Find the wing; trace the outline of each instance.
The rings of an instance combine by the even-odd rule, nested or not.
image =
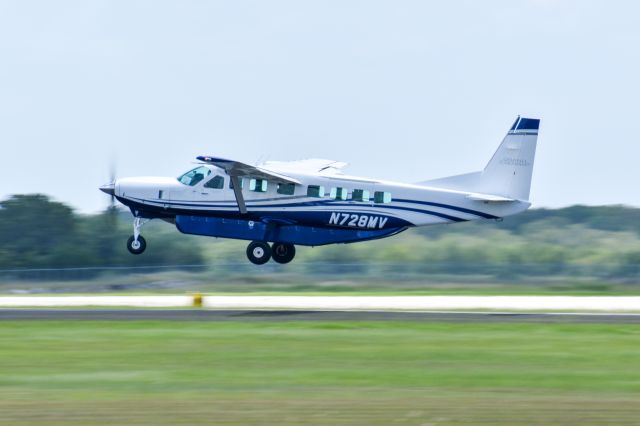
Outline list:
[[[299,180],[290,177],[279,173],[256,166],[252,166],[242,162],[215,157],[205,156],[197,156],[198,160],[208,164],[212,164],[225,170],[229,176],[242,177],[249,177],[268,180],[278,183],[287,183],[302,184]]]
[[[306,160],[286,161],[268,161],[261,166],[270,170],[274,170],[285,173],[309,173],[313,174],[318,173],[326,173],[337,172],[348,165],[345,163],[332,160],[321,159],[304,159]]]
[[[230,177],[233,185],[234,194],[241,214],[247,214],[247,209],[246,204],[243,196],[239,179],[241,177],[248,177],[269,180],[278,183],[286,183],[301,184],[301,182],[290,177],[268,170],[256,166],[252,166],[241,162],[215,157],[205,156],[197,156],[198,160],[208,164],[212,164],[225,170]]]

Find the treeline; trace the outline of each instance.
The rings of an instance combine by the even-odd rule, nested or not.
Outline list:
[[[519,275],[595,276],[606,278],[634,279],[640,277],[640,209],[621,206],[606,206],[600,207],[574,206],[561,209],[534,209],[500,222],[484,221],[411,229],[393,238],[363,243],[300,249],[293,264],[272,271],[314,275],[354,273],[365,275],[379,274],[387,268],[413,274],[468,274],[511,277]],[[63,268],[121,266],[136,266],[209,265],[210,269],[220,273],[248,270],[235,265],[248,263],[243,252],[247,242],[180,235],[173,225],[158,220],[144,226],[144,234],[150,246],[142,256],[129,255],[124,244],[131,232],[131,213],[113,208],[95,215],[80,215],[62,203],[56,202],[43,195],[16,195],[0,203],[0,270],[30,268]]]
[[[44,195],[16,195],[0,203],[0,269],[45,268],[61,268],[103,266],[167,265],[203,263],[202,251],[195,247],[192,239],[176,238],[173,227],[167,224],[151,224],[146,230],[152,232],[154,250],[149,250],[143,258],[130,255],[126,249],[125,242],[132,233],[130,214],[113,208],[96,215],[83,215],[75,213],[68,205],[53,201]]]

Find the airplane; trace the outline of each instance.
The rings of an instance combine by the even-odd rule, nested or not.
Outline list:
[[[249,240],[246,254],[250,262],[258,265],[265,264],[271,259],[282,265],[292,261],[296,253],[295,246],[319,246],[338,243],[352,243],[390,237],[413,227],[485,219],[498,220],[527,210],[530,206],[529,195],[540,120],[518,116],[491,159],[482,171],[410,184],[348,175],[341,171],[347,164],[333,160],[313,159],[284,162],[270,161],[257,165],[211,156],[197,156],[198,166],[178,177],[143,177],[118,179],[99,188],[130,209],[133,215],[133,234],[127,241],[128,251],[137,256],[145,251],[147,244],[141,233],[142,226],[151,219],[160,219],[173,223],[181,233],[214,237]]]

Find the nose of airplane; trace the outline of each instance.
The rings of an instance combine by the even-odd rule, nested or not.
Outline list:
[[[115,182],[111,182],[113,183],[106,184],[99,187],[100,190],[105,193],[109,195],[114,196],[115,194]]]

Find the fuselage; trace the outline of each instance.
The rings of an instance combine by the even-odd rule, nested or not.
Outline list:
[[[219,228],[264,226],[265,233],[269,227],[326,234],[328,238],[284,237],[279,240],[302,245],[319,245],[337,242],[351,242],[386,237],[411,227],[485,219],[497,219],[526,210],[531,203],[523,201],[492,203],[469,199],[470,192],[458,191],[345,175],[331,170],[327,173],[305,173],[286,171],[287,175],[302,184],[284,184],[249,178],[240,179],[247,212],[241,214],[229,177],[222,168],[207,164],[199,167],[193,176],[204,175],[199,179],[181,178],[164,178],[152,177],[119,179],[115,184],[114,191],[118,200],[130,208],[136,217],[168,219],[175,222],[180,231],[187,233],[245,239],[256,239],[255,232],[243,233],[241,229],[224,232]],[[272,232],[265,240],[277,241],[278,236]]]
[[[346,175],[341,170],[347,164],[331,160],[313,159],[285,162],[268,162],[256,165],[214,156],[198,156],[201,165],[177,178],[133,178],[121,179],[100,188],[130,208],[134,216],[133,234],[127,242],[128,251],[136,255],[145,252],[146,242],[139,232],[146,219],[160,218],[172,222],[182,233],[252,241],[247,248],[247,257],[255,264],[264,264],[271,259],[284,265],[295,257],[295,245],[315,246],[338,243],[349,243],[389,237],[412,227],[487,219],[498,219],[524,211],[530,206],[529,199],[533,166],[540,120],[518,116],[489,162],[482,171],[411,184]]]

